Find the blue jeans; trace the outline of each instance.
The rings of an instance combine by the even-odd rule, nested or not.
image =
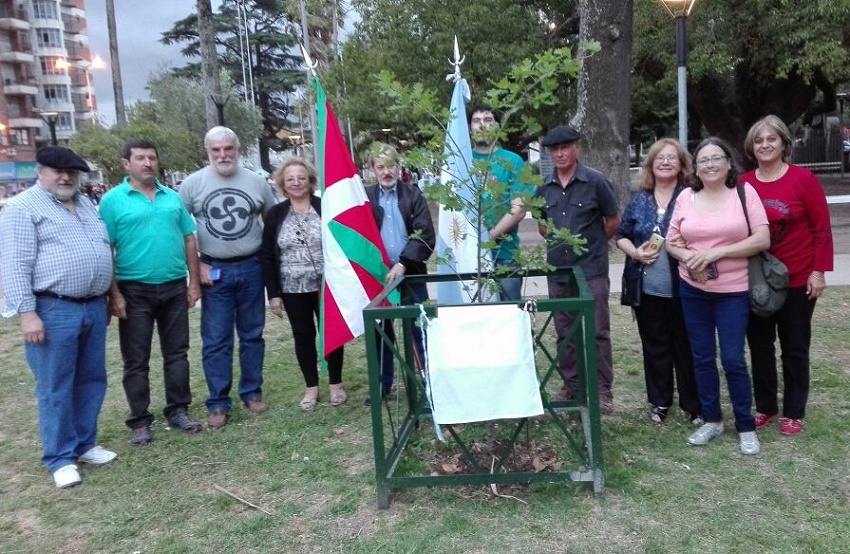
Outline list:
[[[66,465],[76,463],[77,458],[95,445],[97,432],[97,421],[106,392],[107,380],[105,365],[106,320],[107,310],[104,298],[85,303],[49,298],[37,298],[36,312],[43,322],[46,340],[40,344],[26,343],[25,348],[26,359],[35,377],[35,392],[38,404],[39,428],[43,451],[42,462],[51,473]]]
[[[520,301],[523,277],[505,277],[496,280],[499,287],[500,297],[500,301]],[[495,268],[505,267],[510,268],[512,272],[516,272],[520,270],[519,264],[512,260],[497,260],[493,263]]]
[[[738,432],[755,431],[755,424],[752,409],[753,400],[751,383],[744,351],[745,338],[750,312],[748,291],[729,293],[709,293],[696,288],[683,281],[680,285],[680,296],[694,362],[694,371],[703,417],[707,422],[720,422],[723,418],[721,409],[719,376],[716,365],[716,337],[719,338],[721,364],[725,375],[735,418],[735,427]]]
[[[130,410],[126,423],[131,429],[151,425],[155,417],[150,413],[150,359],[153,331],[156,324],[163,361],[163,375],[166,403],[163,412],[168,420],[179,410],[188,408],[192,399],[190,388],[190,368],[188,359],[189,337],[187,283],[184,279],[158,284],[152,284],[123,280],[118,282],[118,286],[127,304],[127,319],[119,319],[119,333],[124,369],[122,382]]]
[[[234,323],[239,339],[239,357],[241,373],[238,386],[238,395],[244,403],[262,396],[264,352],[265,347],[263,336],[266,303],[259,256],[254,256],[246,260],[233,263],[215,261],[212,266],[220,269],[220,278],[211,286],[204,286],[202,290],[201,319],[202,359],[209,395],[206,405],[210,412],[216,409],[230,410],[232,403],[230,393],[233,377]]]

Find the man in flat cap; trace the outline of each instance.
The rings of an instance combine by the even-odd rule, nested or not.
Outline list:
[[[79,192],[79,171],[89,171],[88,164],[71,150],[60,147],[47,147],[37,153],[37,183],[11,200],[0,216],[0,250],[5,306],[2,313],[4,317],[19,315],[27,361],[35,378],[39,417],[39,427],[43,450],[42,462],[53,475],[56,487],[67,488],[81,483],[77,463],[101,465],[115,460],[116,454],[96,445],[97,421],[106,391],[105,349],[107,316],[106,294],[112,280],[112,258],[106,230],[91,202]]]
[[[548,263],[557,267],[581,267],[594,299],[600,406],[602,413],[613,412],[612,384],[613,380],[612,351],[610,337],[610,319],[608,303],[610,288],[608,253],[608,242],[619,226],[618,203],[611,184],[601,173],[578,162],[581,135],[572,126],[564,125],[549,130],[540,145],[546,147],[555,167],[554,173],[536,192],[536,196],[543,198],[542,219],[551,221],[557,229],[565,228],[587,240],[586,252],[576,255],[568,244],[556,243],[550,246],[547,255]],[[570,399],[578,385],[575,351],[571,342],[558,368],[564,381],[563,395]],[[548,286],[550,299],[575,295],[566,276],[549,277]],[[559,347],[564,340],[574,320],[575,314],[560,312],[555,314],[555,325]],[[546,236],[546,226],[539,224],[540,235]]]

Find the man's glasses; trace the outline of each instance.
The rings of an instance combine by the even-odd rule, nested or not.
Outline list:
[[[702,166],[710,165],[709,163],[716,165],[729,158],[727,156],[715,155],[713,156],[700,158],[696,160],[697,165]]]

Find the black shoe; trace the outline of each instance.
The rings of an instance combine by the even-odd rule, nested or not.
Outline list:
[[[181,430],[189,434],[193,434],[201,432],[203,428],[201,423],[192,419],[185,410],[179,408],[169,419],[169,425],[174,429]]]
[[[137,428],[131,429],[131,444],[136,447],[144,447],[150,444],[152,439],[149,425]]]

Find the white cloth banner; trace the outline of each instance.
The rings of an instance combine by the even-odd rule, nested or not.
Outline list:
[[[431,320],[427,329],[428,371],[434,421],[437,425],[535,416],[544,414],[535,366],[530,314],[514,305],[473,305],[439,308],[438,317]]]

